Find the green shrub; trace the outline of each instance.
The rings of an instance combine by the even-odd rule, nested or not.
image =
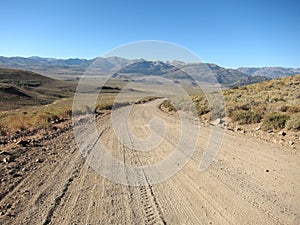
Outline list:
[[[246,124],[259,123],[261,121],[262,117],[263,116],[259,113],[255,111],[246,110],[248,111],[242,110],[237,110],[233,112],[231,116],[233,120],[238,122],[238,123],[242,125],[242,124]]]
[[[169,101],[171,100],[165,100],[162,104],[163,107],[167,108],[169,112],[173,111],[176,112],[177,111],[173,104]]]
[[[262,127],[264,130],[277,129],[281,129],[285,128],[286,123],[289,118],[289,116],[284,114],[278,113],[270,113],[264,117],[264,119]]]
[[[208,106],[209,105],[199,105],[196,107],[198,115],[200,116],[205,114],[209,112],[210,112],[210,110]]]
[[[287,120],[286,124],[286,128],[297,131],[298,130],[299,132],[300,128],[300,113],[298,113],[293,115]]]
[[[232,117],[233,115],[234,117],[234,113],[235,115],[237,111],[247,111],[252,107],[247,103],[243,102],[233,103],[232,102],[228,105],[227,110],[228,116]]]

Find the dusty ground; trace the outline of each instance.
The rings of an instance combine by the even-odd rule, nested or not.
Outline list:
[[[78,149],[71,129],[67,129],[63,132],[59,132],[37,142],[35,146],[22,147],[18,146],[1,152],[0,224],[273,224],[300,224],[300,162],[299,149],[268,142],[236,132],[227,131],[220,151],[216,159],[206,171],[202,172],[198,170],[201,157],[209,139],[211,127],[202,127],[196,151],[190,161],[176,175],[161,183],[152,185],[145,174],[137,174],[138,178],[144,186],[136,187],[117,184],[104,178],[94,171],[85,161]],[[96,123],[101,134],[98,140],[106,146],[114,157],[128,164],[143,165],[152,164],[161,160],[173,151],[180,134],[179,120],[174,116],[161,111],[157,108],[158,100],[144,104],[135,105],[130,115],[131,120],[130,130],[141,138],[147,138],[150,129],[147,125],[154,115],[164,119],[168,132],[164,141],[154,151],[144,152],[138,152],[132,151],[118,142],[110,123],[110,115],[102,115]]]

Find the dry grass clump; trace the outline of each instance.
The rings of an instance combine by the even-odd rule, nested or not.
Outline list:
[[[291,116],[290,116],[289,120],[286,121],[286,128],[292,130],[296,131],[300,131],[300,113],[297,113],[295,114]]]
[[[0,121],[0,126],[1,134],[4,135],[8,134],[12,134],[18,131],[23,131],[27,130],[32,131],[36,129],[46,129],[51,128],[52,124],[56,123],[64,119],[68,119],[71,115],[71,111],[69,110],[53,112],[38,110],[40,111],[31,111],[17,112],[11,113],[4,118]]]
[[[29,130],[27,131],[33,131],[39,129],[48,129],[52,127],[52,124],[57,123],[63,120],[71,118],[72,112],[71,108],[72,102],[72,98],[69,99],[64,99],[58,102],[48,105],[42,106],[26,107],[21,110],[15,110],[0,112],[0,124],[1,136],[12,135],[17,132]]]
[[[173,104],[172,104],[170,100],[166,100],[160,105],[162,106],[170,112],[177,112],[177,110]]]
[[[197,112],[199,116],[206,114],[210,112],[208,99],[204,96],[206,95],[197,95],[199,96],[195,96],[192,98],[196,108]]]

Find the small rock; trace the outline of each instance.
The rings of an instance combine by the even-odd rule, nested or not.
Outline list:
[[[241,127],[237,127],[235,130],[237,131],[241,131],[243,129]]]
[[[5,151],[1,151],[0,154],[1,155],[11,155],[11,154]]]
[[[278,132],[279,135],[284,136],[287,134],[285,131],[282,131]]]
[[[34,161],[38,163],[42,162],[42,160],[38,158]]]
[[[290,146],[291,145],[294,145],[294,142],[293,141],[289,141]]]
[[[254,129],[258,131],[261,130],[261,127],[257,127],[258,128]]]
[[[3,160],[4,163],[8,163],[12,161],[11,160],[9,157],[5,157]]]
[[[220,124],[221,122],[221,120],[222,119],[218,118],[210,123],[212,124],[210,125],[216,126]]]
[[[9,143],[5,140],[0,140],[0,145],[7,145]]]
[[[266,133],[273,133],[273,130],[271,129],[266,131],[268,132]]]
[[[16,144],[21,146],[24,147],[29,146],[27,145],[31,142],[27,140],[21,140],[16,143]]]
[[[266,168],[265,172],[269,172],[268,168],[267,170]]]

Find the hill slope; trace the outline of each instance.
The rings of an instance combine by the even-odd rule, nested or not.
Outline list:
[[[7,110],[19,108],[25,106],[49,104],[57,99],[71,96],[75,89],[75,84],[68,82],[56,80],[39,74],[28,71],[19,70],[11,69],[6,69],[0,68],[0,93],[1,97],[0,102],[0,110]]]

